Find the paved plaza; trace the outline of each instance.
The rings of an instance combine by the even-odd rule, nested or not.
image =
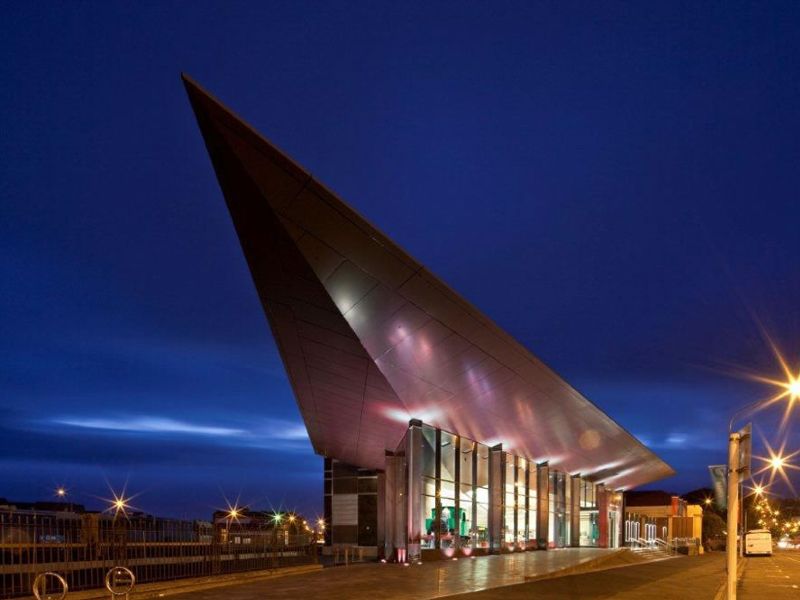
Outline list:
[[[316,600],[332,599],[363,600],[381,598],[404,600],[444,597],[522,583],[526,578],[540,576],[594,560],[615,551],[587,548],[571,548],[554,551],[522,553],[443,561],[434,561],[412,566],[374,563],[324,569],[313,573],[226,587],[169,596],[177,600],[216,600],[223,597],[227,600],[292,599],[312,597]]]
[[[532,598],[554,600],[603,599],[652,600],[713,600],[724,581],[724,553],[715,553],[702,556],[690,557],[681,556],[673,559],[592,572],[506,587],[502,589],[502,596],[499,590],[489,590],[473,594],[457,595],[458,600],[486,600],[501,597],[505,600],[519,600]]]
[[[557,599],[610,599],[615,598],[637,600],[714,600],[724,582],[724,553],[714,553],[693,557],[680,556],[668,559],[619,567],[620,559],[609,555],[614,551],[591,549],[565,549],[557,551],[494,556],[459,561],[433,562],[411,567],[370,564],[331,568],[308,574],[171,596],[177,599],[215,600],[223,597],[228,600],[294,599],[308,597],[325,600],[355,600],[380,598],[401,600],[449,597],[460,600],[520,600],[532,598]],[[800,598],[800,591],[791,587],[795,580],[784,576],[796,565],[795,573],[800,574],[800,556],[777,555],[774,559],[748,559],[744,579],[740,587],[740,598]],[[603,555],[613,558],[593,571],[534,581],[529,579],[587,563],[594,566]],[[763,588],[765,578],[770,581],[770,589]]]

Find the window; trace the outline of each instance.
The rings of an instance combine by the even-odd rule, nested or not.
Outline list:
[[[462,547],[476,545],[475,519],[474,514],[475,500],[475,491],[473,487],[473,459],[476,455],[474,442],[461,438],[460,443],[460,468],[459,472],[460,484],[459,504],[461,512],[458,535],[460,536]]]
[[[537,538],[537,513],[538,509],[537,504],[537,470],[536,465],[529,463],[528,496],[528,525],[527,538],[529,542],[535,542]]]
[[[475,488],[476,516],[474,527],[474,538],[478,547],[488,547],[488,519],[489,497],[489,455],[490,451],[488,446],[476,443],[477,461],[477,478]]]
[[[440,536],[440,547],[449,548],[455,545],[462,516],[456,511],[455,492],[456,436],[443,431],[440,434],[441,467],[440,492],[441,517]]]
[[[441,433],[441,480],[455,482],[456,445],[456,436],[443,431]]]
[[[516,529],[515,525],[516,509],[516,485],[515,478],[516,474],[515,457],[510,454],[505,454],[505,483],[504,506],[504,533],[503,538],[505,543],[512,543],[516,541]]]
[[[422,466],[422,497],[421,508],[422,512],[421,519],[422,530],[421,541],[421,548],[425,549],[436,548],[436,533],[438,529],[436,509],[436,430],[430,426],[422,425],[422,452],[421,456]]]
[[[524,547],[524,543],[527,539],[526,524],[526,496],[527,492],[526,477],[526,470],[527,462],[522,458],[517,457],[516,480],[515,486],[516,490],[517,518],[517,523],[516,542]]]

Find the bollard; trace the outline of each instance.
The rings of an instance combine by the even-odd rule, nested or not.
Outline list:
[[[112,600],[117,596],[123,596],[127,599],[135,586],[135,576],[129,569],[119,566],[115,566],[108,571],[105,577],[105,586],[112,596]]]
[[[64,600],[68,592],[68,585],[65,579],[59,574],[52,572],[45,572],[37,575],[33,582],[32,589],[33,594],[36,600]],[[54,578],[61,585],[62,589],[60,596],[54,597],[50,596],[47,592],[47,578]]]

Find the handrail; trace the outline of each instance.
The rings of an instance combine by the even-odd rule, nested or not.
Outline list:
[[[662,547],[666,551],[672,554],[676,553],[677,551],[673,544],[659,538],[655,538],[656,545]]]

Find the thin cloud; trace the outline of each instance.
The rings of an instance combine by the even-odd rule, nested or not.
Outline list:
[[[76,417],[74,418],[62,418],[53,420],[54,423],[76,427],[114,431],[121,431],[145,433],[171,433],[216,436],[227,436],[244,434],[244,430],[238,429],[194,424],[169,418],[153,417],[143,417],[120,419],[112,419],[82,418]]]
[[[76,416],[67,416],[48,420],[47,424],[55,424],[101,431],[152,434],[169,434],[206,436],[230,438],[234,437],[253,446],[273,447],[275,441],[288,442],[308,441],[308,435],[304,425],[296,421],[281,419],[255,419],[253,428],[249,429],[227,426],[220,426],[189,422],[169,417],[155,416],[123,416],[100,418]]]

